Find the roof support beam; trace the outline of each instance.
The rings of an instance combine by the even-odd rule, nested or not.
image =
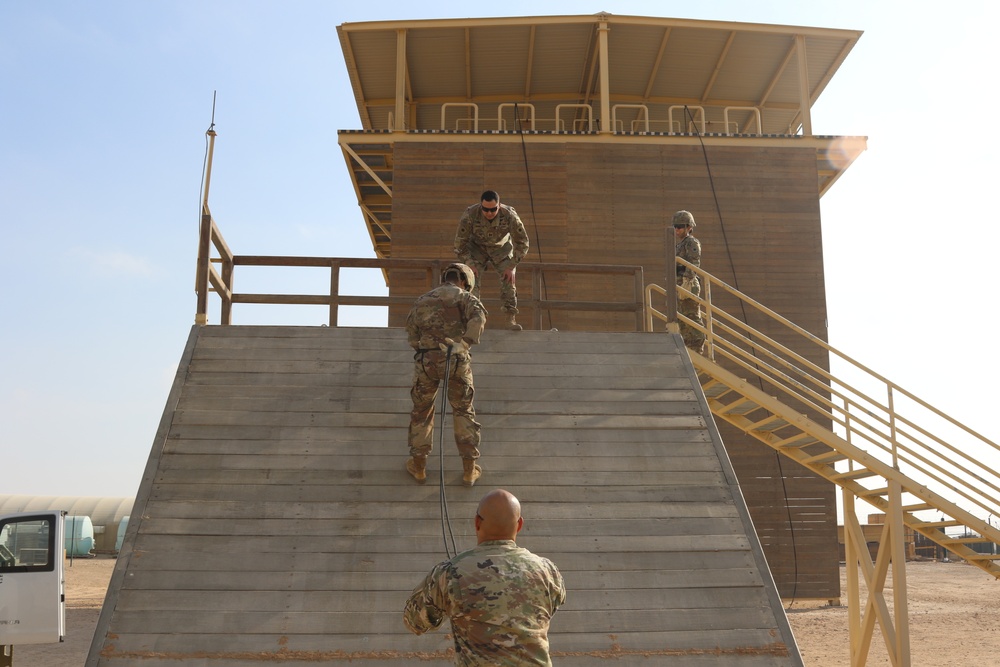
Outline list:
[[[767,103],[771,95],[778,83],[784,75],[792,59],[795,55],[797,48],[796,43],[792,41],[781,62],[774,72],[764,91],[755,106],[762,109]],[[744,131],[748,128],[753,119],[749,119],[744,126]]]
[[[808,136],[813,136],[811,120],[811,95],[809,85],[809,78],[805,36],[804,34],[797,34],[795,38],[798,61],[798,71],[799,93],[801,116],[803,135]]]
[[[472,81],[471,44],[470,28],[466,27],[464,33],[465,70],[465,78],[466,98],[471,101],[472,98]]]
[[[535,44],[536,26],[531,24],[529,35],[529,41],[525,77],[524,97],[526,101],[530,100],[531,89],[534,49]]]
[[[711,92],[725,62],[734,40],[737,32],[730,32],[722,51],[717,60],[713,71],[704,89],[701,100],[702,105],[710,98]]]
[[[394,130],[399,131],[405,131],[406,91],[406,41],[407,31],[404,29],[398,29],[397,34],[395,92]]]
[[[611,123],[609,66],[608,39],[609,27],[607,21],[600,21],[598,28],[598,46],[600,63],[599,70],[599,89],[601,114],[599,131],[603,133],[609,133],[613,131]]]
[[[648,100],[652,92],[656,78],[661,66],[664,53],[671,34],[672,28],[668,26],[664,31],[656,57],[651,70],[643,96],[643,101]]]

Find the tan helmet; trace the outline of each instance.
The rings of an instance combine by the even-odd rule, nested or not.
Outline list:
[[[680,210],[673,215],[672,224],[674,226],[688,225],[693,228],[697,226],[696,225],[693,215],[688,211],[684,210]]]
[[[475,285],[475,275],[471,268],[465,264],[456,262],[448,265],[441,274],[441,283],[446,283],[450,275],[457,273],[464,284],[465,282],[465,289],[471,292]]]

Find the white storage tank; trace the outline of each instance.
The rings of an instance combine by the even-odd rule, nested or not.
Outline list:
[[[123,542],[129,519],[129,515],[125,515],[120,521],[118,526],[115,550],[115,554],[119,553],[122,547]]]
[[[82,515],[66,516],[65,523],[65,535],[64,540],[66,555],[72,557],[91,557],[95,542],[94,533],[94,527],[90,516]]]

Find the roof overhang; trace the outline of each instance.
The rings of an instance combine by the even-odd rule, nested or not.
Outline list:
[[[364,133],[341,131],[340,141],[378,256],[387,256],[391,228],[392,145],[416,134],[420,141],[519,141],[522,131],[532,134],[532,141],[658,141],[678,143],[703,141],[713,145],[746,145],[746,141],[815,146],[821,196],[866,147],[866,138],[816,136],[809,111],[861,35],[861,31],[777,25],[597,14],[593,15],[387,21],[342,24],[337,28]]]

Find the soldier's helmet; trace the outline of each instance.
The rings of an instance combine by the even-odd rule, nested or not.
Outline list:
[[[693,228],[697,226],[696,225],[693,215],[688,211],[684,210],[680,210],[673,215],[672,224],[674,226],[688,225]]]
[[[441,279],[442,283],[447,282],[449,276],[457,274],[460,279],[464,284],[466,290],[471,292],[475,285],[475,275],[469,266],[463,263],[456,262],[447,266],[442,273]]]

